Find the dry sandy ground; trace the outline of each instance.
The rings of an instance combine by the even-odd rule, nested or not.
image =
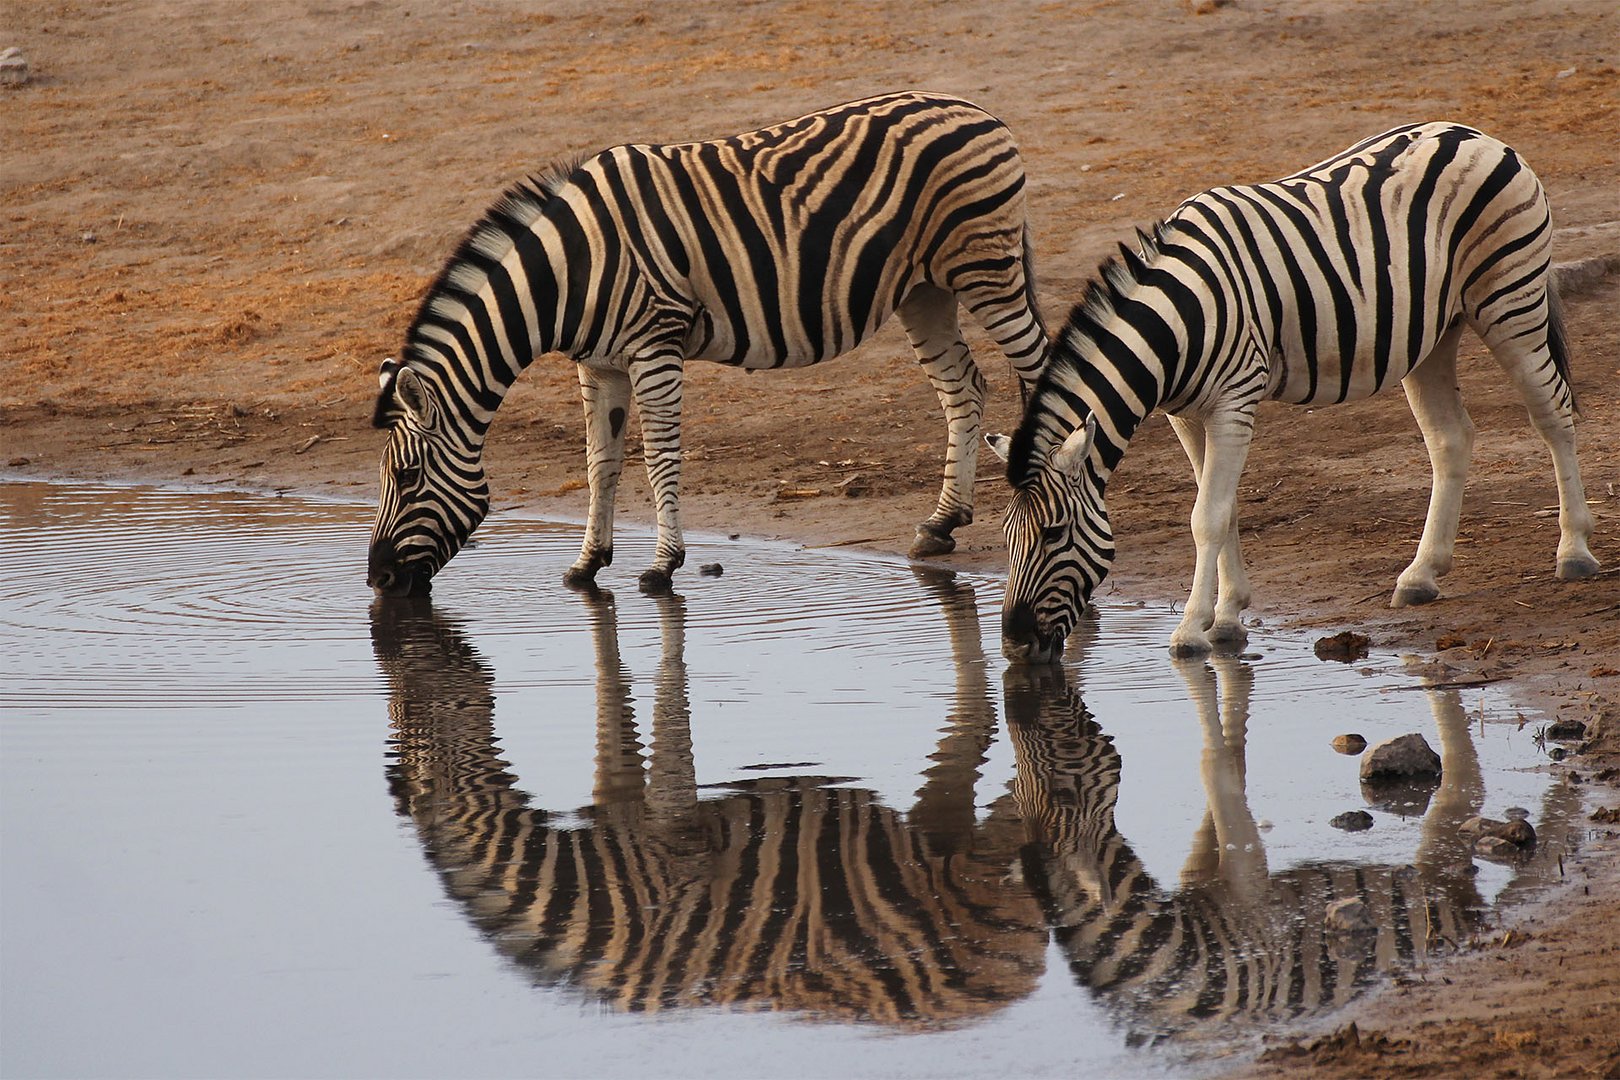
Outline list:
[[[286,3],[69,3],[11,0],[0,6],[0,47],[19,45],[34,68],[28,86],[0,89],[0,462],[21,475],[168,479],[370,497],[380,437],[366,426],[377,363],[393,351],[437,263],[501,187],[554,158],[616,142],[714,137],[873,92],[912,86],[962,93],[1002,116],[1020,137],[1030,174],[1043,301],[1054,324],[1110,245],[1199,187],[1279,176],[1401,121],[1446,118],[1477,125],[1518,147],[1553,195],[1560,261],[1620,255],[1620,14],[1608,0],[1406,3],[1238,0],[1199,14],[1189,2],[821,4],[439,3],[381,0]],[[1383,604],[1421,529],[1429,475],[1420,437],[1399,395],[1319,413],[1265,409],[1242,490],[1242,529],[1263,621],[1370,633],[1375,647],[1432,657],[1445,680],[1505,679],[1552,714],[1589,721],[1596,735],[1570,772],[1591,784],[1620,735],[1620,287],[1612,275],[1568,297],[1584,464],[1606,575],[1574,585],[1552,580],[1555,494],[1547,457],[1511,391],[1475,342],[1465,346],[1462,382],[1480,431],[1457,564],[1439,604],[1392,614]],[[941,413],[894,326],[855,355],[811,371],[755,376],[698,365],[690,371],[684,504],[688,527],[902,551],[932,504],[943,447]],[[1620,898],[1615,831],[1595,823],[1574,871],[1580,886],[1509,948],[1484,948],[1357,1009],[1361,1043],[1341,1037],[1255,1067],[1321,1074],[1615,1075],[1620,1065]],[[579,517],[583,512],[581,427],[572,370],[553,359],[531,368],[496,422],[489,457],[497,508]],[[1121,555],[1108,589],[1154,601],[1179,602],[1190,579],[1190,476],[1164,421],[1150,422],[1120,469],[1110,495]],[[956,565],[1001,566],[1002,481],[983,464],[978,523],[961,531]],[[977,338],[992,387],[991,429],[1017,422],[1008,366]],[[630,469],[619,501],[626,526],[649,518],[645,479]]]

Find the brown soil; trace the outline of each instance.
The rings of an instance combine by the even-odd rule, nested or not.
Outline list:
[[[381,0],[257,4],[9,2],[0,6],[0,47],[20,45],[34,69],[28,86],[0,88],[1,462],[24,476],[140,478],[370,496],[381,436],[366,426],[377,362],[396,349],[415,302],[457,237],[507,183],[557,157],[617,142],[713,137],[881,90],[915,86],[962,93],[1007,119],[1027,152],[1043,299],[1054,324],[1111,244],[1202,186],[1281,175],[1395,123],[1444,117],[1477,125],[1518,147],[1552,192],[1560,261],[1620,255],[1620,12],[1603,0],[1472,2],[1003,3],[642,5],[602,0],[527,5]],[[1421,529],[1429,474],[1419,434],[1399,394],[1324,412],[1264,409],[1240,507],[1259,616],[1269,623],[1367,632],[1376,647],[1432,657],[1448,680],[1503,679],[1554,714],[1591,721],[1597,730],[1577,768],[1589,781],[1620,741],[1620,286],[1612,275],[1567,298],[1585,470],[1605,575],[1567,585],[1552,579],[1556,501],[1548,458],[1513,394],[1475,342],[1465,346],[1462,381],[1480,432],[1456,565],[1440,603],[1392,614],[1383,604]],[[688,527],[902,551],[932,504],[943,448],[942,415],[895,326],[853,356],[809,371],[753,376],[700,364],[691,368],[683,499]],[[1615,1075],[1620,1062],[1620,848],[1614,830],[1595,823],[1579,857],[1580,892],[1539,914],[1523,945],[1479,950],[1354,1010],[1360,1033],[1278,1050],[1257,1069],[1315,1074]],[[582,431],[572,370],[548,359],[527,373],[498,418],[488,459],[498,509],[582,516]],[[1107,591],[1178,602],[1190,580],[1190,475],[1167,424],[1152,421],[1132,447],[1110,493],[1120,555]],[[1002,482],[985,462],[977,523],[961,531],[956,565],[1001,567]],[[1016,424],[1016,395],[1006,363],[978,336],[992,388],[991,430]],[[629,469],[619,503],[624,527],[650,517],[644,477]]]

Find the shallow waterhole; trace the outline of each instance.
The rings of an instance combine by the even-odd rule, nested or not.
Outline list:
[[[1490,691],[1423,690],[1387,660],[1353,668],[1316,660],[1306,639],[1259,630],[1244,656],[1176,664],[1165,653],[1174,615],[1106,602],[1059,670],[1009,670],[997,651],[998,582],[986,576],[762,543],[695,540],[675,596],[645,597],[634,586],[651,544],[627,528],[594,596],[562,587],[577,529],[497,516],[439,577],[432,603],[374,603],[363,579],[369,507],[181,490],[16,482],[0,484],[0,705],[0,894],[6,1072],[18,1075],[1098,1075],[1204,1071],[1234,1036],[1348,1001],[1391,967],[1446,951],[1494,911],[1556,878],[1580,797],[1549,777],[1531,725]],[[1329,739],[1353,731],[1371,741],[1420,731],[1445,759],[1438,788],[1368,793]],[[1522,806],[1541,837],[1534,855],[1510,865],[1472,859],[1458,824]],[[1364,899],[1379,930],[1348,938],[1324,930],[1324,908],[1343,896]],[[1345,833],[1328,822],[1357,808],[1372,814],[1371,829]]]

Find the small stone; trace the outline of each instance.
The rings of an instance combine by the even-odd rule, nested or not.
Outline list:
[[[1499,840],[1520,848],[1533,847],[1537,841],[1533,826],[1525,819],[1517,818],[1506,821],[1499,821],[1475,815],[1464,821],[1459,827],[1461,835],[1476,837],[1476,847],[1483,845],[1485,840]]]
[[[1530,813],[1528,809],[1521,807],[1511,807],[1504,811],[1504,817],[1509,820],[1528,820]]]
[[[1353,733],[1337,735],[1330,744],[1335,751],[1344,755],[1358,755],[1367,747],[1367,741],[1362,735]]]
[[[1582,721],[1566,719],[1557,721],[1549,725],[1544,732],[1546,738],[1561,741],[1571,741],[1583,739],[1586,734],[1586,725]]]
[[[31,464],[31,458],[19,456],[13,458],[8,461],[8,467],[19,467]]]
[[[1353,934],[1374,931],[1376,927],[1367,905],[1362,901],[1353,897],[1337,900],[1327,906],[1324,917],[1324,923],[1329,932]]]
[[[1384,741],[1368,750],[1361,763],[1360,776],[1362,780],[1378,780],[1408,777],[1439,777],[1442,771],[1441,759],[1429,745],[1420,733],[1412,733]]]
[[[81,239],[82,242],[88,244],[93,244],[97,242],[96,234],[92,231],[87,231],[82,234]]]
[[[15,86],[25,85],[30,79],[30,69],[27,59],[18,47],[9,47],[0,52],[0,83]]]
[[[701,576],[712,577],[720,577],[724,571],[723,565],[717,562],[700,565],[699,571]]]
[[[1365,831],[1373,827],[1374,821],[1373,817],[1365,811],[1356,810],[1342,813],[1331,819],[1329,823],[1331,827],[1349,832],[1356,832]]]
[[[1524,849],[1510,841],[1500,837],[1492,836],[1486,836],[1477,841],[1473,848],[1476,854],[1487,859],[1500,860],[1509,860],[1517,858],[1522,855]]]
[[[1317,658],[1323,660],[1335,660],[1347,664],[1366,657],[1371,642],[1367,636],[1351,631],[1344,631],[1338,634],[1322,638],[1315,642],[1314,649]]]

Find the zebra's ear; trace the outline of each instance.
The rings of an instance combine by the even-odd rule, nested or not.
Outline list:
[[[984,437],[987,445],[994,454],[1004,463],[1009,462],[1011,439],[1005,434],[993,433],[987,433]]]
[[[1071,433],[1060,446],[1049,454],[1048,463],[1060,473],[1072,480],[1078,480],[1082,474],[1097,434],[1097,422],[1094,415],[1088,417],[1085,426]]]
[[[425,382],[409,367],[400,367],[394,381],[394,397],[415,425],[425,432],[435,430],[437,420],[436,411]]]

